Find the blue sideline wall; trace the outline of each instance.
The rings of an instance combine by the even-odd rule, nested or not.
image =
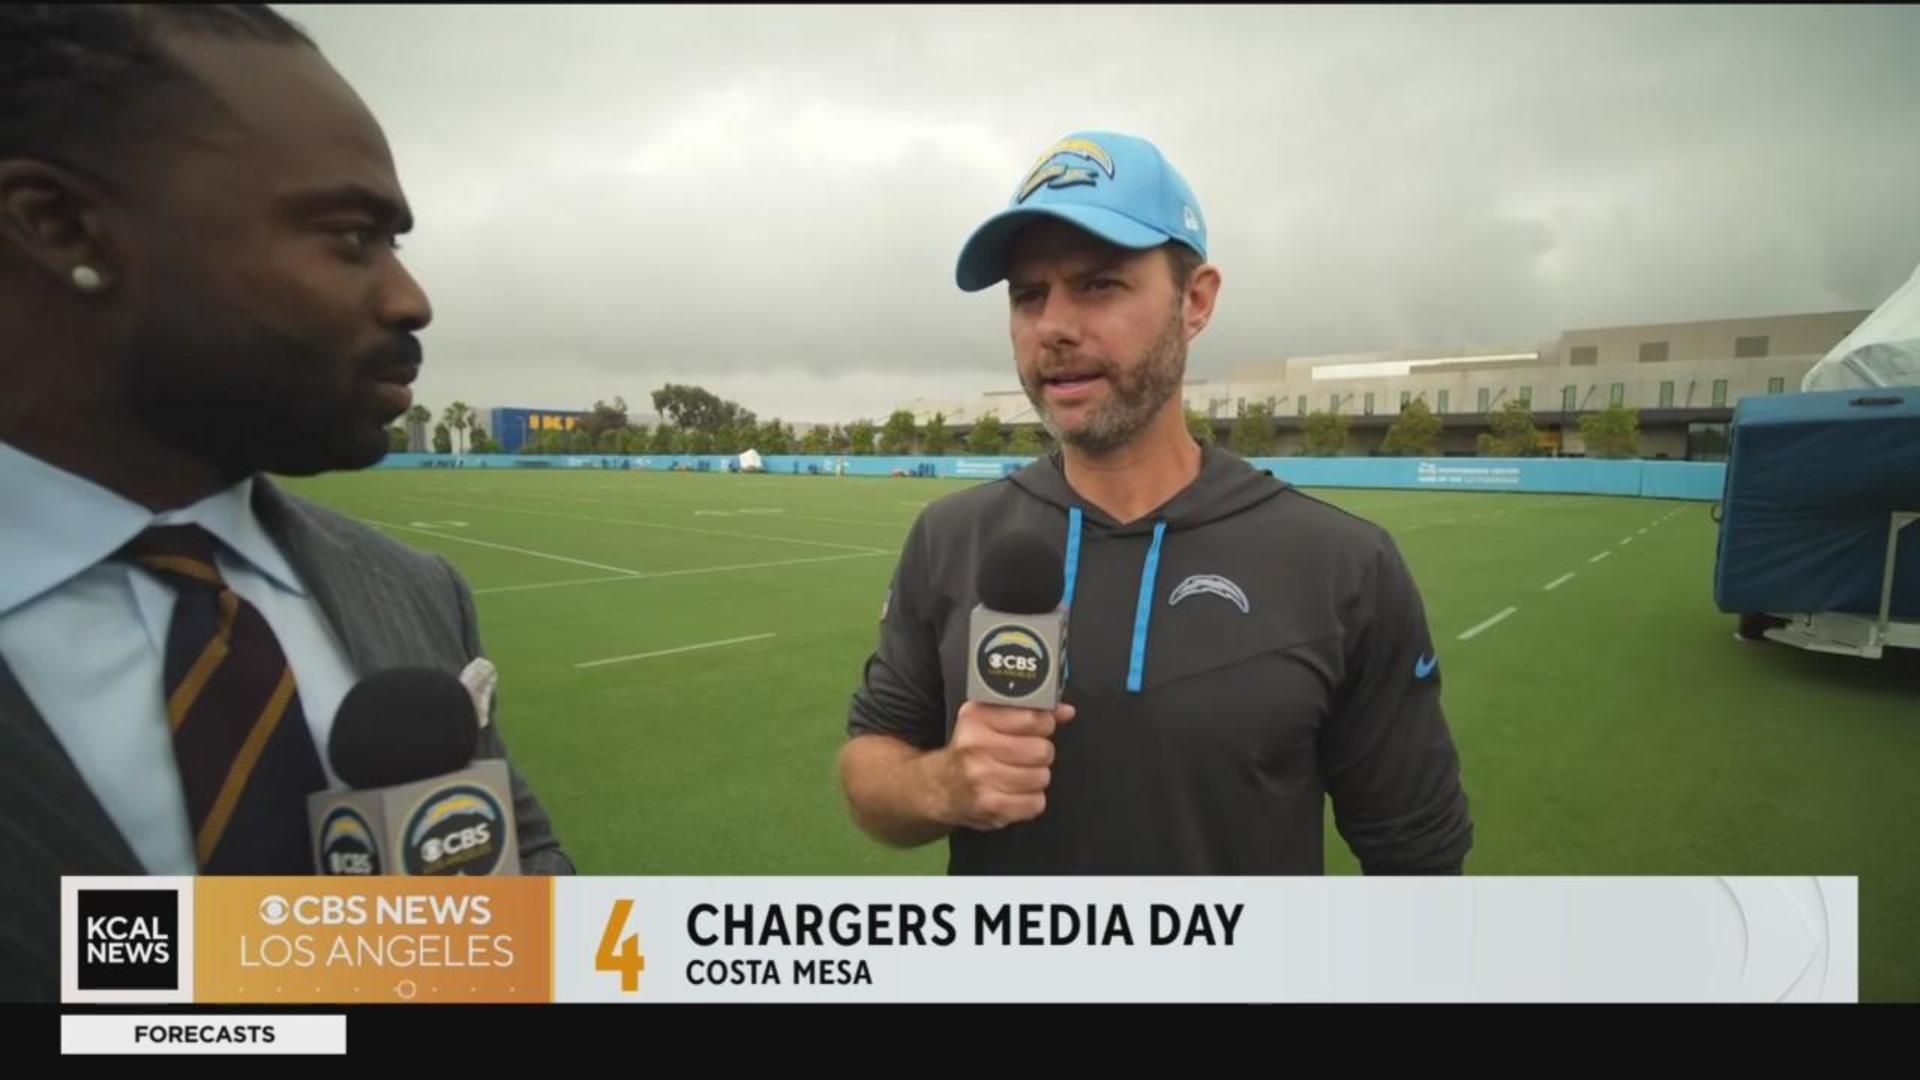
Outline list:
[[[1459,458],[1327,458],[1254,458],[1251,463],[1301,487],[1359,488],[1585,494],[1718,501],[1724,488],[1725,464],[1629,460]],[[591,469],[727,472],[738,462],[732,455],[453,455],[397,453],[388,455],[376,468]],[[967,456],[922,457],[781,455],[764,457],[766,472],[782,475],[801,474],[868,476],[911,475],[946,478],[994,479],[1023,467],[1031,458]]]

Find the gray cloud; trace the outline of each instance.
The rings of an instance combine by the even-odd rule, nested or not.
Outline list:
[[[1274,355],[1535,341],[1571,327],[1875,306],[1920,262],[1920,214],[1910,194],[1920,166],[1919,10],[1898,8],[1269,9],[403,8],[316,8],[292,10],[383,122],[421,225],[403,253],[437,304],[420,395],[429,402],[578,406],[619,393],[635,404],[665,380],[700,382],[767,416],[827,420],[881,414],[917,395],[963,394],[1012,384],[1002,294],[957,292],[951,266],[966,232],[1001,204],[1031,158],[1067,130],[1106,127],[1153,137],[1195,185],[1226,281],[1219,317],[1193,351],[1196,375]]]

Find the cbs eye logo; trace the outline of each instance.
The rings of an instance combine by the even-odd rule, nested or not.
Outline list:
[[[268,925],[275,926],[284,924],[291,914],[290,906],[284,898],[277,895],[270,895],[261,901],[258,910],[259,918]]]
[[[992,689],[1006,697],[1023,697],[1035,692],[1045,685],[1051,670],[1051,663],[1046,644],[1023,627],[1009,625],[997,628],[985,635],[975,658],[977,674]]]

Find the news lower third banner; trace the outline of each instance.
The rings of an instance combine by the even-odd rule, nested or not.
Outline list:
[[[580,877],[150,878],[64,878],[62,902],[62,1001],[74,1004],[728,1003],[1367,1002],[1850,1002],[1858,1001],[1858,879],[1853,877],[1015,878]]]

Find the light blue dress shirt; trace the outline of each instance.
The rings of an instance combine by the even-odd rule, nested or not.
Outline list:
[[[173,588],[148,571],[108,557],[150,525],[198,524],[223,542],[217,566],[230,587],[259,610],[275,633],[293,671],[301,705],[332,787],[343,786],[326,761],[327,740],[338,705],[355,680],[351,662],[317,605],[251,511],[252,478],[185,508],[159,514],[0,442],[0,649],[0,654],[136,855],[151,874],[188,875],[196,872],[193,840],[164,706],[164,650],[175,598]]]

